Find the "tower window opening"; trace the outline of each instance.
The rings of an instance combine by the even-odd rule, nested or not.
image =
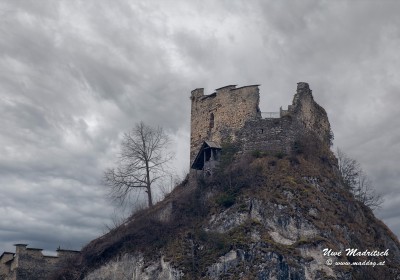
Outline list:
[[[214,115],[212,112],[210,115],[210,126],[209,124],[210,129],[214,127]]]

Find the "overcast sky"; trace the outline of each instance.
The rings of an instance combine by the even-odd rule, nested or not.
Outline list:
[[[13,243],[27,243],[31,246],[53,251],[57,248],[78,249],[102,233],[113,215],[114,207],[104,198],[105,192],[100,182],[104,169],[114,165],[122,133],[141,120],[149,124],[162,126],[170,135],[176,146],[175,172],[180,176],[189,169],[190,91],[203,86],[207,94],[215,89],[232,83],[238,85],[261,84],[261,111],[276,111],[291,104],[297,81],[309,82],[316,101],[326,109],[335,135],[334,144],[359,161],[386,200],[377,214],[399,237],[400,233],[400,110],[400,81],[398,77],[400,68],[400,2],[396,1],[183,1],[78,0],[42,1],[2,0],[0,7],[0,250],[14,251]]]

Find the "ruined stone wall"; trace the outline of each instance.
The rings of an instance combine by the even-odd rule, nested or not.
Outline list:
[[[7,266],[7,262],[11,261],[14,257],[14,253],[6,252],[4,252],[0,257],[0,280],[4,280],[7,275],[8,275],[10,269],[8,264]]]
[[[241,142],[243,152],[263,151],[267,151],[271,153],[289,153],[294,146],[294,142],[300,139],[303,135],[311,133],[315,136],[320,139],[322,143],[329,145],[330,126],[326,111],[314,101],[312,93],[307,83],[298,83],[298,88],[293,100],[293,104],[289,106],[288,110],[281,110],[281,118],[273,118],[249,120],[245,125],[238,133],[237,139]]]
[[[59,260],[57,257],[47,256],[42,255],[42,249],[37,249],[27,248],[24,253],[18,254],[18,265],[15,270],[16,271],[15,275],[17,280],[21,279],[28,280],[42,279],[46,279],[49,274],[54,270]]]
[[[293,99],[293,104],[289,107],[289,111],[291,115],[295,117],[303,127],[306,130],[314,132],[319,139],[324,142],[329,141],[331,130],[329,121],[325,109],[323,108],[315,102],[311,91],[308,84],[303,82],[298,84],[297,91]]]
[[[1,269],[0,280],[36,280],[47,279],[52,272],[59,268],[62,261],[79,253],[78,251],[62,250],[57,250],[57,256],[44,256],[42,253],[42,249],[28,248],[26,244],[16,244],[16,254],[7,255],[3,254],[1,258],[0,267]]]
[[[242,130],[239,132],[238,137],[242,145],[242,149],[244,152],[263,151],[267,151],[272,154],[283,152],[285,153],[289,153],[296,138],[296,133],[294,121],[291,117],[287,116],[286,117],[265,119],[248,121]]]
[[[258,106],[259,102],[259,90],[257,85],[235,88],[237,87],[232,85],[218,89],[212,94],[208,95],[204,95],[204,89],[197,89],[192,91],[191,98],[192,102],[191,111],[191,139],[190,162],[191,165],[203,141],[208,140],[220,143],[229,138],[235,141],[236,134],[244,125],[246,121],[257,118],[261,118],[260,110]]]

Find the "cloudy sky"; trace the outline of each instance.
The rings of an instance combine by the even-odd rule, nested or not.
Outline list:
[[[244,85],[261,84],[261,111],[275,111],[290,104],[298,81],[309,82],[316,101],[327,110],[335,136],[335,145],[360,162],[386,200],[381,209],[375,213],[400,237],[400,109],[400,80],[398,76],[400,68],[400,3],[396,1],[221,1],[179,1],[81,0],[39,1],[3,0],[0,5],[0,250],[14,251],[13,243],[28,243],[32,246],[54,251],[57,247],[77,249],[102,233],[114,214],[114,207],[105,198],[105,191],[100,182],[104,168],[114,165],[122,133],[141,120],[149,124],[163,126],[176,146],[175,170],[179,176],[188,170],[189,145],[190,91],[201,86],[210,94],[216,88],[230,84]]]

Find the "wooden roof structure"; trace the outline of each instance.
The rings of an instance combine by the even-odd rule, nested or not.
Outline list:
[[[205,159],[205,155],[204,151],[207,149],[210,149],[221,150],[221,146],[217,143],[212,141],[206,141],[208,140],[204,141],[196,156],[191,168],[199,170],[202,170],[204,165]]]

